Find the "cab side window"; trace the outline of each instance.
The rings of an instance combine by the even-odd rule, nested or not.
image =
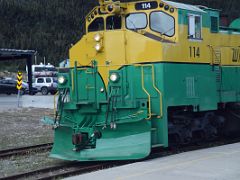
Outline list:
[[[99,18],[94,19],[92,23],[88,26],[88,32],[91,32],[104,30],[104,19],[101,17],[97,17]]]
[[[147,15],[144,13],[131,13],[133,14],[128,14],[126,17],[126,25],[127,29],[134,30],[141,29],[145,29],[147,26]]]
[[[106,29],[108,30],[121,29],[121,16],[108,16],[106,20]]]
[[[199,15],[192,15],[192,14],[188,16],[188,38],[191,39],[202,39],[202,17]]]
[[[163,35],[169,36],[170,37],[174,35],[175,33],[175,21],[173,17],[169,15],[164,12],[160,11],[155,11],[150,14],[150,26],[151,30],[155,31]]]

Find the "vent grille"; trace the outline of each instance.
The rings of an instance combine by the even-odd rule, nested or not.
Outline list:
[[[195,90],[195,81],[194,77],[186,77],[185,82],[186,80],[186,95],[188,98],[192,98],[196,97]]]
[[[218,32],[218,17],[211,17],[211,32],[216,33]]]

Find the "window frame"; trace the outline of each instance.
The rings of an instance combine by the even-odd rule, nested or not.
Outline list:
[[[93,32],[101,31],[105,31],[106,27],[105,29],[105,18],[101,16],[94,18],[88,25],[87,27],[87,31],[88,33]],[[99,30],[91,31],[89,31],[89,26],[97,19],[102,19],[103,21],[103,29]]]
[[[188,36],[187,34],[188,39],[193,40],[203,40],[203,36],[202,29],[203,29],[202,22],[202,15],[200,14],[194,14],[190,13],[187,15],[188,29]],[[190,16],[193,16],[194,18],[194,28],[196,27],[195,18],[196,17],[200,17],[200,38],[197,38],[196,35],[196,29],[195,32],[194,36],[196,37],[191,37],[190,32]]]
[[[126,29],[131,30],[135,30],[146,29],[146,27],[148,27],[149,22],[148,21],[148,17],[146,13],[144,12],[136,12],[132,13],[126,14],[125,19],[125,25]],[[127,16],[131,14],[144,14],[146,18],[146,26],[142,28],[130,29],[127,27]]]
[[[164,36],[171,37],[175,36],[176,32],[176,25],[174,16],[172,16],[169,14],[161,10],[155,10],[157,11],[152,11],[149,15],[149,26],[150,30],[152,30],[154,32],[162,34],[160,32],[156,31],[151,28],[151,21],[150,17],[151,19],[151,14],[155,12],[161,12],[168,15],[173,18],[174,22],[174,32],[172,36],[169,36],[165,34],[163,34]]]
[[[113,17],[118,15],[110,15],[106,17],[105,20],[106,28],[104,29],[108,31],[109,30],[119,30],[123,28],[122,17],[120,14],[119,16],[121,19],[120,23],[121,21],[121,27],[118,29],[108,29],[107,26],[107,20],[109,17]]]

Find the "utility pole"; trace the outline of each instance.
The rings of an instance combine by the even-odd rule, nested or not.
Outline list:
[[[37,56],[38,55],[34,54],[34,59],[36,65],[37,63]]]

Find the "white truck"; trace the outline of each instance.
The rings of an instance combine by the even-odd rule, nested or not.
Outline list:
[[[32,65],[32,74],[34,78],[41,77],[56,77],[57,75],[57,69],[53,65],[49,63],[46,65],[42,63],[38,64],[40,65]],[[28,70],[26,66],[26,70],[28,73]]]

